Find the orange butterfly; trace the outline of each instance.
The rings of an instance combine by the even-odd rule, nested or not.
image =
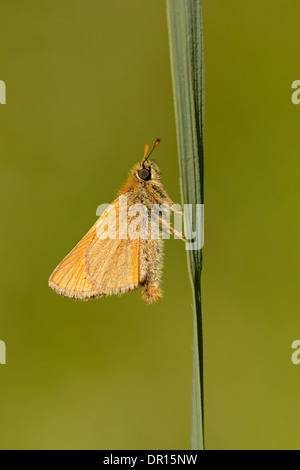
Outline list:
[[[58,266],[51,275],[49,281],[49,286],[59,294],[67,297],[85,300],[95,297],[101,297],[105,295],[120,294],[137,288],[141,284],[143,297],[147,303],[152,303],[162,296],[160,288],[160,283],[162,264],[162,240],[158,239],[124,236],[123,224],[124,220],[127,226],[136,219],[132,215],[128,215],[134,204],[143,204],[149,211],[154,203],[167,206],[175,206],[162,186],[159,167],[155,162],[148,160],[151,154],[161,140],[157,139],[150,153],[147,145],[142,162],[136,164],[130,173],[127,181],[120,191],[118,196],[126,196],[126,206],[120,203],[121,199],[118,197],[100,217],[92,228]],[[166,226],[168,231],[185,240],[177,231],[160,216],[156,215],[158,221]],[[102,237],[111,221],[116,229],[116,238]],[[151,228],[148,220],[146,229]]]

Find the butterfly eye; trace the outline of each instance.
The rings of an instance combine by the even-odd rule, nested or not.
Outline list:
[[[141,179],[146,181],[150,179],[150,171],[148,169],[144,168],[143,167],[140,171],[139,169],[138,175]]]

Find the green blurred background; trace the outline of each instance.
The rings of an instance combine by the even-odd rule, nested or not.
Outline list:
[[[7,365],[0,367],[0,448],[7,449],[186,449],[190,447],[192,375],[192,304],[184,246],[179,240],[165,241],[164,298],[154,305],[146,307],[139,292],[83,303],[59,297],[46,284],[53,269],[94,223],[98,204],[111,203],[131,166],[141,158],[145,144],[162,138],[155,157],[161,167],[164,185],[174,201],[180,202],[179,179],[165,4],[164,0],[65,0],[23,1],[9,0],[1,3],[1,42],[0,77],[7,85],[7,104],[0,109],[1,185],[1,232],[0,339],[6,341]],[[206,448],[211,449],[300,449],[299,414],[299,367],[291,363],[291,342],[300,337],[299,282],[299,129],[300,107],[291,103],[291,83],[299,78],[299,0],[212,0],[203,2],[206,80],[205,137],[205,234],[203,284]]]

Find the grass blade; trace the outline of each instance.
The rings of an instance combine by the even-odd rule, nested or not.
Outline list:
[[[196,204],[203,204],[203,141],[204,107],[204,60],[203,37],[202,8],[201,0],[167,0],[167,8],[171,64],[179,155],[182,197],[184,204],[193,204],[193,220],[195,220],[195,212]],[[203,386],[203,344],[201,298],[201,290],[200,283],[202,264],[202,249],[188,251],[188,264],[193,296],[194,327],[193,350],[193,401],[192,424],[192,449],[204,449]]]

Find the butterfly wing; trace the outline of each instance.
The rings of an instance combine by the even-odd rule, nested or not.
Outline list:
[[[70,298],[87,299],[94,297],[100,297],[104,295],[119,294],[137,288],[139,283],[139,239],[119,239],[119,221],[128,214],[119,210],[119,199],[117,198],[109,207],[90,230],[76,246],[63,260],[53,272],[49,280],[49,286],[59,294]],[[116,238],[103,238],[107,226],[111,228],[114,218],[116,226]]]

